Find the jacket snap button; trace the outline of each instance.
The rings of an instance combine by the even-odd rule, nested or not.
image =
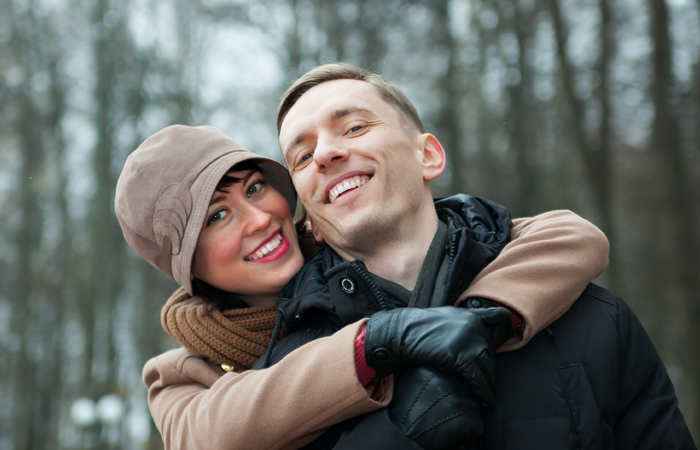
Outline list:
[[[340,286],[343,291],[348,294],[350,294],[354,293],[355,289],[355,285],[352,279],[348,277],[342,277],[340,280]]]
[[[480,308],[482,305],[482,303],[480,299],[474,298],[470,300],[471,307],[476,308]]]
[[[381,348],[376,350],[373,353],[374,359],[378,362],[383,362],[388,360],[389,358],[389,354],[387,350],[385,349]]]

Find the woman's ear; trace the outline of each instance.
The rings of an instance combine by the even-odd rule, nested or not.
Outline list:
[[[424,181],[430,181],[437,178],[443,173],[446,163],[446,153],[442,146],[435,136],[429,133],[426,133],[420,136],[423,150],[422,167]]]
[[[309,215],[309,220],[314,238],[318,243],[324,242],[324,239],[321,233],[316,226],[313,220]]]

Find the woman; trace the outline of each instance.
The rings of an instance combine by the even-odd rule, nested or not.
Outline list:
[[[126,239],[134,252],[182,285],[163,308],[163,327],[185,347],[151,359],[144,369],[144,381],[149,391],[149,407],[167,448],[299,448],[317,437],[332,424],[387,406],[392,396],[392,378],[374,379],[355,344],[366,320],[349,325],[331,336],[308,343],[266,370],[249,370],[266,351],[276,319],[275,296],[304,263],[292,216],[297,198],[286,170],[274,161],[253,154],[212,127],[171,126],[150,137],[129,156],[117,186],[115,210]],[[518,284],[536,276],[544,291],[506,301],[518,311],[518,302],[549,306],[539,322],[528,323],[530,336],[561,316],[585,287],[607,264],[607,240],[594,226],[570,213],[555,212],[515,224],[512,242],[472,285],[477,295],[502,301],[498,292],[517,292]],[[545,250],[541,259],[531,250],[539,247]]]

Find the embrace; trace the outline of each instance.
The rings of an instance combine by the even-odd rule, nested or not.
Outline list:
[[[167,449],[569,449],[695,449],[665,368],[639,321],[622,299],[590,282],[608,266],[608,240],[595,226],[567,210],[512,220],[507,209],[486,199],[463,195],[433,200],[430,183],[445,170],[446,153],[436,137],[426,132],[417,111],[402,91],[378,75],[343,64],[326,64],[311,70],[291,85],[279,105],[277,119],[280,148],[287,167],[249,151],[213,127],[169,126],[150,137],[128,157],[116,189],[115,210],[127,242],[137,254],[181,285],[164,306],[160,317],[165,330],[183,346],[151,359],[143,369],[151,413]],[[294,223],[298,199],[305,210]]]

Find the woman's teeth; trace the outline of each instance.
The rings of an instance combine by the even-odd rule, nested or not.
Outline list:
[[[256,251],[253,255],[248,258],[249,261],[252,261],[260,259],[277,249],[281,244],[283,239],[282,238],[281,233],[278,233],[273,239]]]
[[[329,203],[333,203],[337,198],[338,196],[347,191],[361,186],[365,184],[369,180],[369,176],[358,176],[348,179],[344,180],[331,189],[329,193]]]

